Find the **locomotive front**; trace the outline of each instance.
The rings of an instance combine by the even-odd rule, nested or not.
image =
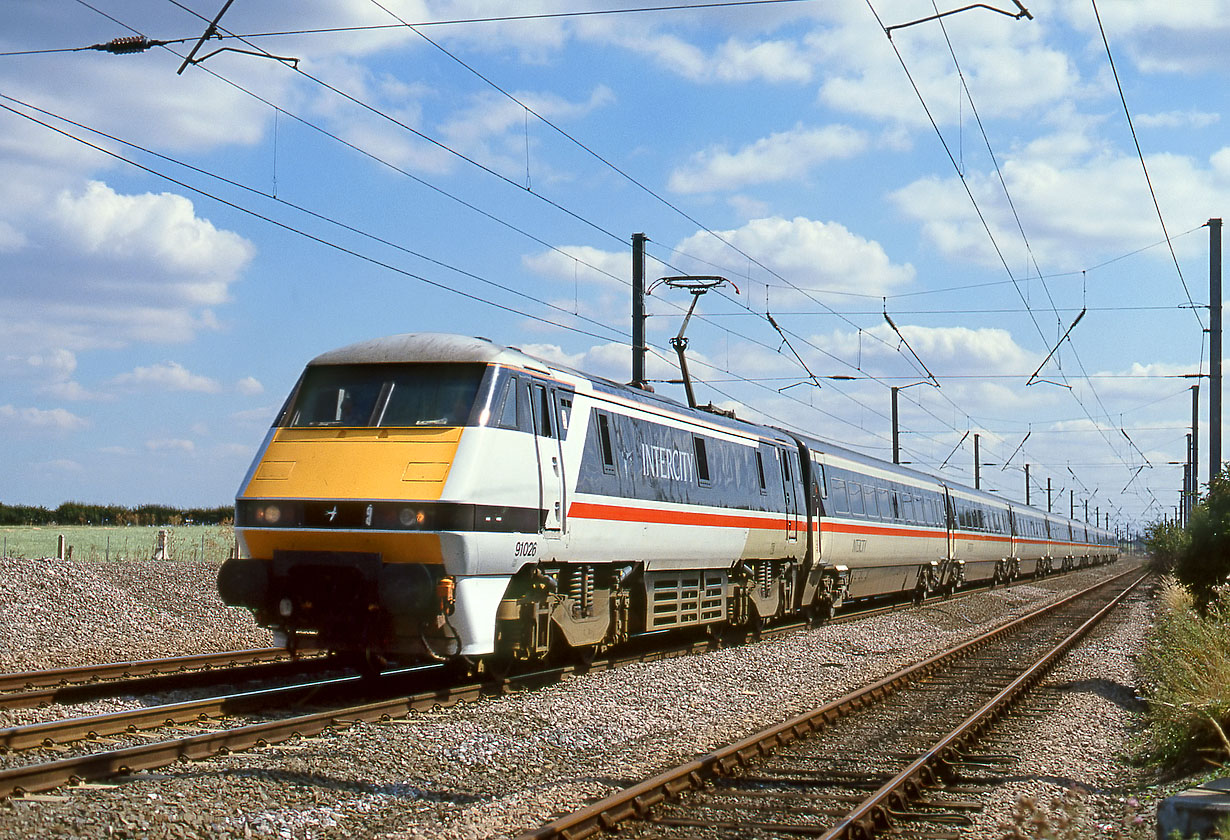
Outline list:
[[[483,435],[500,437],[500,430],[481,428],[492,414],[502,349],[478,339],[420,334],[368,342],[322,355],[311,361],[276,419],[237,495],[234,516],[240,556],[223,564],[217,584],[224,603],[250,608],[259,624],[273,629],[293,645],[297,636],[309,632],[324,649],[375,652],[407,659],[445,659],[489,647],[490,623],[508,578],[482,575],[485,535],[513,539],[517,531],[538,531],[538,509],[507,504],[538,486],[520,488],[496,481],[485,485],[503,504],[472,498],[473,476],[455,475],[454,464],[477,450],[525,447],[524,440],[482,441]]]

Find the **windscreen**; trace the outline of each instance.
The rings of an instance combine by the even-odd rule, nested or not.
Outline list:
[[[294,427],[398,427],[467,425],[486,365],[460,364],[401,364],[323,365],[308,368],[292,403],[279,421],[279,425]]]

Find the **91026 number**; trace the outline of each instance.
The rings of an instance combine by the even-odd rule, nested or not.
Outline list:
[[[514,553],[514,557],[520,557],[527,558],[536,556],[538,544],[533,541],[516,542]]]

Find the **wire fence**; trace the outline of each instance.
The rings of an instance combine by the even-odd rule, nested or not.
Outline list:
[[[232,555],[235,549],[234,529],[227,525],[143,527],[97,526],[50,526],[16,526],[0,527],[0,547],[3,559],[68,559],[80,561],[155,560],[220,563]]]

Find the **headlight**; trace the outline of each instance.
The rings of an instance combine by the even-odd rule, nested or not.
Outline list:
[[[282,514],[280,508],[276,505],[267,505],[262,512],[264,521],[268,524],[275,525],[280,521]]]
[[[415,527],[422,527],[426,519],[426,515],[424,511],[407,507],[400,510],[398,518],[401,525],[406,528]]]

